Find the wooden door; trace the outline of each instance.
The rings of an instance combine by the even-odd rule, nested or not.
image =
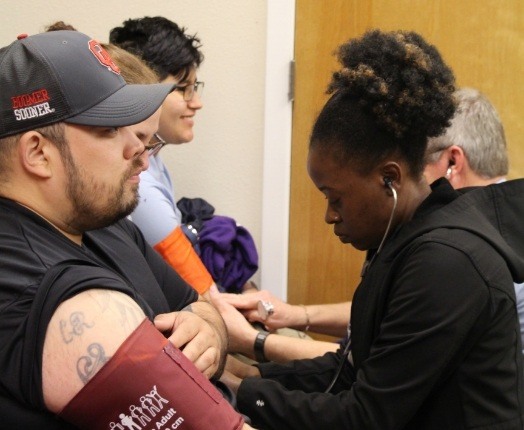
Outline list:
[[[469,86],[477,88],[486,94],[497,108],[505,126],[511,165],[510,178],[524,177],[524,145],[521,140],[524,132],[524,93],[521,89],[524,66],[524,1],[520,0],[459,0],[296,0],[295,59],[296,65],[292,149],[289,260],[288,299],[290,303],[323,303],[343,301],[350,299],[358,282],[363,257],[362,253],[340,243],[324,220],[326,204],[322,194],[316,190],[307,175],[306,164],[308,137],[316,116],[326,100],[325,89],[337,64],[333,52],[339,44],[372,28],[387,30],[403,29],[417,31],[438,48],[447,64],[453,68],[459,86]]]

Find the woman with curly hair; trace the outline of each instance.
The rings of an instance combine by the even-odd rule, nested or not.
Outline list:
[[[236,391],[239,409],[250,417],[256,429],[414,429],[522,429],[524,425],[522,358],[512,280],[524,277],[524,262],[509,239],[499,232],[491,215],[493,193],[522,191],[522,183],[513,180],[504,191],[483,188],[465,193],[456,192],[444,177],[429,186],[423,176],[427,138],[443,133],[454,113],[454,77],[435,48],[414,32],[383,32],[375,30],[342,45],[338,52],[341,69],[334,74],[328,91],[332,94],[316,120],[310,139],[308,166],[310,178],[327,199],[325,219],[342,242],[368,252],[360,284],[354,295],[348,343],[338,351],[312,360],[300,360],[284,365],[266,363],[250,368],[230,366],[224,379]]]

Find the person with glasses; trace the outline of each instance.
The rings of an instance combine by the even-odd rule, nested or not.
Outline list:
[[[166,18],[157,16],[126,20],[121,26],[111,29],[109,37],[111,43],[136,55],[146,62],[157,74],[160,82],[175,84],[175,90],[168,96],[163,104],[158,131],[150,142],[150,166],[141,176],[139,204],[131,215],[131,219],[142,231],[146,239],[178,273],[203,296],[209,299],[209,289],[216,284],[200,259],[194,247],[197,243],[196,230],[190,225],[182,224],[182,214],[178,207],[171,175],[161,159],[160,150],[167,144],[182,144],[192,141],[194,136],[193,129],[196,113],[203,107],[201,99],[204,83],[197,80],[197,71],[204,58],[200,48],[200,41],[197,37],[186,34],[184,29]]]

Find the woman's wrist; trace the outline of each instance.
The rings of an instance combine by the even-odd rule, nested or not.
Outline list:
[[[266,339],[270,333],[264,330],[265,331],[258,331],[257,335],[253,344],[253,353],[256,361],[262,363],[269,361],[267,360],[265,353],[265,345]]]
[[[291,309],[290,309],[287,327],[290,327],[299,330],[304,330],[306,326],[311,325],[307,323],[310,322],[310,316],[309,311],[306,307],[306,305],[298,304],[300,305],[290,305]]]
[[[309,313],[308,309],[306,305],[301,304],[300,306],[301,306],[304,312],[304,316],[303,331],[307,332],[309,330],[311,322]]]
[[[255,341],[256,341],[259,330],[255,329],[253,329],[248,333],[245,339],[247,339],[246,340],[243,345],[241,353],[252,359],[255,359],[254,348]]]

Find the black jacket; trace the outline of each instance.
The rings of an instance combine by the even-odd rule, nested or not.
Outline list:
[[[514,181],[461,193],[453,190],[447,181],[439,180],[433,186],[433,192],[422,204],[411,221],[400,228],[388,239],[382,251],[369,266],[354,296],[351,319],[351,355],[354,368],[347,364],[331,394],[324,394],[340,361],[340,352],[311,360],[303,360],[283,365],[270,364],[260,365],[263,380],[252,378],[244,380],[238,392],[238,404],[241,411],[251,417],[255,427],[263,429],[411,429],[415,430],[436,429],[519,429],[524,429],[523,365],[513,283],[524,280],[524,239],[518,216],[524,212],[524,181]]]

